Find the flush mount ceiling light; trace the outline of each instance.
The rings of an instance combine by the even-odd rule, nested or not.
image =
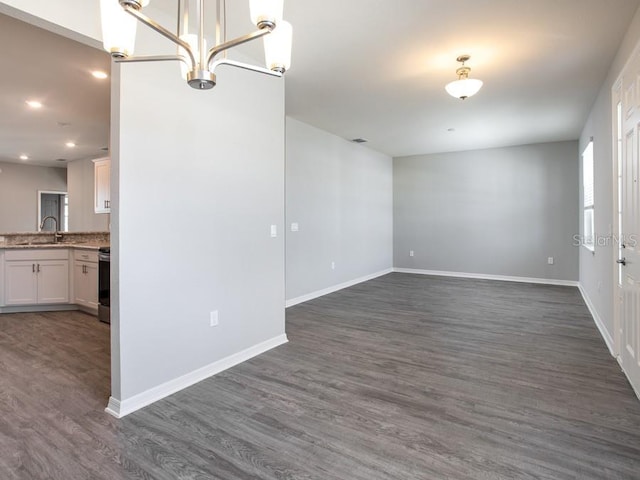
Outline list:
[[[25,161],[29,159],[29,157],[25,154],[23,154],[19,156],[19,159],[23,161]]]
[[[463,65],[455,71],[458,76],[458,80],[448,83],[445,88],[448,93],[452,96],[464,100],[476,94],[481,88],[483,84],[482,80],[468,78],[471,69],[464,64],[470,59],[470,55],[462,55],[455,59]]]
[[[151,0],[101,0],[101,12],[104,47],[117,62],[166,61],[178,61],[182,63],[183,76],[191,87],[200,90],[212,89],[216,83],[214,71],[218,65],[225,64],[281,77],[290,66],[292,37],[292,26],[282,19],[283,11],[283,0],[250,0],[250,12],[252,23],[256,25],[257,30],[231,40],[226,40],[226,0],[215,0],[216,10],[215,45],[207,50],[204,28],[204,0],[178,0],[178,24],[176,34],[154,21],[142,12],[143,8],[149,4]],[[134,48],[136,29],[136,19],[177,45],[177,55],[168,55],[131,57]],[[266,68],[256,66],[227,59],[226,54],[228,49],[264,37]]]
[[[77,147],[75,146],[77,145],[73,142],[70,141],[65,143],[66,147],[71,148]]]
[[[94,78],[99,79],[104,79],[108,78],[108,74],[105,72],[97,70],[93,71],[92,70],[91,74]]]
[[[25,103],[30,107],[34,109],[37,109],[42,108],[43,104],[40,102],[36,100],[27,100]]]

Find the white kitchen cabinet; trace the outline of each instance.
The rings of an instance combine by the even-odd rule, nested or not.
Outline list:
[[[97,252],[76,251],[74,254],[74,303],[93,312],[98,310],[98,259]]]
[[[110,213],[110,159],[108,158],[94,160],[94,195],[95,199],[94,204],[94,209],[95,213]]]
[[[29,305],[38,303],[38,284],[36,272],[36,263],[33,261],[9,261],[5,263],[5,305]]]
[[[25,305],[69,303],[69,269],[68,250],[24,250],[6,251],[5,256],[4,274],[5,296],[5,305]]]

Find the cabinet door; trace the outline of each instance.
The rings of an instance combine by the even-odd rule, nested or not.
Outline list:
[[[76,261],[74,265],[74,294],[75,296],[74,303],[93,309],[98,309],[98,265],[95,263],[86,263]]]
[[[95,213],[110,213],[110,160],[108,159],[94,161],[94,165],[95,183],[94,187],[95,191]]]
[[[87,290],[84,266],[86,265],[82,262],[76,261],[74,264],[74,270],[73,274],[74,276],[74,303],[80,305],[87,306]]]
[[[98,309],[98,263],[86,263],[85,266],[85,284],[87,289],[86,294],[87,306],[94,309]]]
[[[5,263],[5,305],[28,305],[37,303],[37,283],[36,262],[28,261],[11,261]]]
[[[38,303],[42,304],[69,303],[69,264],[68,260],[45,260],[37,262],[38,294]]]

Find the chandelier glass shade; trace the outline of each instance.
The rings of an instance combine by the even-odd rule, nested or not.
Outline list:
[[[463,100],[476,94],[483,87],[483,82],[478,79],[469,78],[470,68],[464,64],[464,63],[470,59],[470,55],[462,55],[457,58],[457,61],[462,63],[462,66],[455,71],[458,76],[458,80],[448,83],[445,87],[446,91],[452,96]]]
[[[226,0],[215,0],[216,9],[215,44],[207,50],[204,27],[204,0],[178,0],[178,27],[175,33],[151,19],[142,10],[149,4],[151,0],[100,0],[104,49],[112,55],[116,62],[177,61],[181,62],[181,73],[191,87],[201,90],[211,89],[216,83],[215,69],[220,63],[281,77],[291,66],[292,26],[283,19],[283,0],[250,0],[250,17],[257,30],[231,40],[226,40]],[[140,56],[133,57],[137,25],[139,21],[176,44],[177,48],[175,55]],[[232,48],[263,37],[264,43],[266,68],[227,59],[227,51]]]
[[[483,81],[476,79],[464,78],[451,82],[445,86],[446,90],[451,96],[462,99],[465,99],[474,95],[481,89],[483,85]]]

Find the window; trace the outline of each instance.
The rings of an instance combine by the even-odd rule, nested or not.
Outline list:
[[[595,251],[594,212],[594,169],[593,146],[593,141],[590,141],[582,155],[583,198],[583,245],[591,251]]]

